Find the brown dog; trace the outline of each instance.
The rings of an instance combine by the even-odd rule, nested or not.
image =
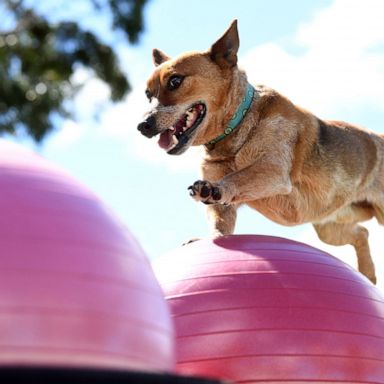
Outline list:
[[[311,222],[322,241],[334,245],[353,244],[357,254],[359,270],[375,283],[375,271],[368,244],[368,231],[358,223],[375,217],[380,224],[384,224],[384,137],[344,122],[321,120],[309,112],[298,107],[277,92],[264,86],[253,87],[248,84],[246,74],[237,67],[237,53],[239,45],[237,23],[235,20],[222,37],[206,52],[189,52],[172,59],[157,49],[152,52],[156,69],[148,81],[146,93],[149,99],[156,98],[157,103],[138,128],[147,138],[160,134],[159,145],[170,154],[182,154],[190,145],[205,145],[205,156],[202,163],[203,181],[196,181],[190,188],[193,198],[208,204],[208,215],[212,225],[212,235],[216,237],[234,232],[237,208],[242,204],[247,204],[275,222],[288,226]]]

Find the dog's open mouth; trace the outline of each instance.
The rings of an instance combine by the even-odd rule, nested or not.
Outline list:
[[[204,118],[206,111],[206,107],[204,103],[199,102],[190,107],[179,120],[177,120],[175,124],[168,129],[162,132],[159,139],[158,143],[160,147],[164,149],[170,154],[176,154],[181,153],[182,148],[187,144],[190,139],[192,134],[195,130],[200,124]]]

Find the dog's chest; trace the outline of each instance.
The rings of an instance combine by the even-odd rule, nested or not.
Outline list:
[[[296,225],[301,224],[306,221],[297,205],[297,201],[296,201],[289,195],[279,195],[268,198],[251,201],[247,203],[248,206],[256,210],[271,220],[279,224],[287,226],[292,226]]]

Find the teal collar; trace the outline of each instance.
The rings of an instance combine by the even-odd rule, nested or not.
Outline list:
[[[244,97],[241,103],[235,113],[231,119],[228,123],[223,133],[204,145],[209,149],[213,149],[216,143],[222,140],[232,133],[235,129],[241,122],[247,113],[252,103],[254,95],[255,90],[254,90],[253,86],[248,83]]]

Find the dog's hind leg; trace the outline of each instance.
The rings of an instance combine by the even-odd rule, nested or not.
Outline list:
[[[375,212],[374,216],[375,216],[379,224],[384,225],[384,205],[377,204],[373,204],[373,208]]]
[[[354,223],[349,223],[345,224],[341,223],[330,222],[323,224],[314,224],[314,227],[320,239],[326,243],[337,246],[351,244],[355,249],[358,261],[358,270],[376,285],[376,279],[374,263],[371,257],[368,241],[368,230],[362,226]]]

